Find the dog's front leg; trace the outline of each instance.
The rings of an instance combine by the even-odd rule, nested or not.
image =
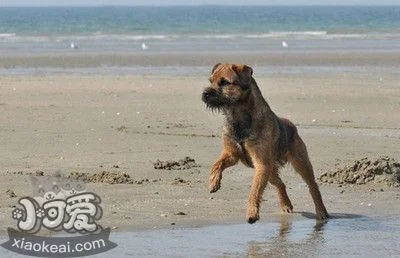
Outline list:
[[[211,171],[209,182],[209,188],[210,194],[219,190],[221,185],[222,174],[223,170],[234,165],[238,162],[239,158],[224,150],[220,157],[214,164]]]
[[[264,164],[260,163],[254,163],[255,171],[252,184],[248,202],[247,207],[247,222],[251,224],[257,221],[260,217],[259,212],[260,204],[264,190],[267,185],[270,173],[270,168]]]
[[[236,142],[232,141],[229,135],[224,133],[222,137],[223,139],[223,149],[222,153],[219,158],[214,164],[211,171],[209,182],[209,189],[210,193],[216,192],[220,189],[223,170],[236,164],[239,160],[239,152]]]

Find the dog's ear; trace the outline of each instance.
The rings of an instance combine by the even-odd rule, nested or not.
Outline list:
[[[214,68],[213,66],[211,74],[213,74],[217,68],[221,65],[223,64],[220,63],[216,63],[218,64],[214,65]]]
[[[233,66],[232,64],[232,69],[237,73],[241,81],[247,85],[248,85],[251,83],[251,79],[253,74],[253,69],[250,67],[246,65],[240,64],[234,64]]]

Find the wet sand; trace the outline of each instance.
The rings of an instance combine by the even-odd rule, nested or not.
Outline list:
[[[18,197],[31,195],[29,176],[12,174],[19,171],[26,173],[40,170],[50,175],[60,168],[63,172],[126,172],[135,180],[149,179],[141,184],[112,185],[101,183],[89,183],[87,188],[101,196],[104,210],[102,226],[113,228],[113,236],[127,255],[144,256],[179,247],[179,243],[193,243],[179,240],[194,237],[197,248],[193,256],[228,255],[248,255],[257,257],[259,253],[272,252],[275,256],[296,254],[304,244],[314,255],[367,255],[371,254],[393,255],[399,251],[398,240],[392,233],[399,230],[400,193],[397,188],[389,188],[379,185],[356,186],[325,184],[320,183],[323,197],[329,212],[335,214],[348,214],[343,218],[329,221],[321,230],[315,230],[314,209],[306,186],[289,166],[280,171],[297,214],[281,215],[275,190],[268,185],[261,208],[261,221],[255,225],[245,225],[246,201],[253,171],[241,165],[226,170],[220,191],[209,195],[207,188],[209,169],[221,150],[220,131],[223,119],[221,115],[207,111],[200,99],[201,89],[207,85],[207,75],[201,76],[47,75],[1,76],[0,109],[1,114],[0,133],[0,159],[1,169],[0,222],[3,226],[2,233],[6,233],[6,227],[16,227],[10,213],[19,198],[9,198],[5,190],[12,189]],[[287,75],[258,76],[255,68],[255,78],[267,100],[278,115],[287,117],[297,124],[301,135],[307,144],[317,177],[341,164],[346,164],[357,159],[387,155],[399,160],[400,124],[398,120],[400,109],[399,77],[393,74]],[[157,160],[179,160],[186,156],[192,157],[201,166],[185,170],[155,170],[152,163]],[[156,238],[165,240],[158,251],[153,245],[141,249],[144,240]],[[368,237],[368,243],[377,243],[368,250],[359,237]],[[184,179],[187,183],[173,184],[176,178]],[[184,256],[191,254],[188,248],[179,253]],[[377,251],[378,243],[382,243],[382,252]],[[236,238],[239,232],[244,234],[243,238]],[[350,244],[361,246],[352,250]],[[208,225],[218,225],[213,227],[197,228]],[[233,242],[239,245],[230,249]],[[375,224],[385,226],[375,228]],[[181,212],[186,215],[173,215]]]
[[[396,233],[400,228],[398,220],[383,220],[350,214],[331,214],[335,217],[327,223],[319,223],[309,219],[290,217],[280,215],[278,221],[266,223],[265,222],[253,225],[242,224],[209,226],[199,228],[115,233],[111,240],[120,244],[121,250],[120,254],[103,254],[99,257],[120,257],[120,255],[134,255],[140,257],[240,257],[346,257],[352,256],[373,257],[389,257],[398,255],[400,247],[397,243],[400,239]]]
[[[319,66],[338,67],[347,67],[351,66],[364,67],[378,67],[395,68],[399,65],[400,52],[396,51],[378,50],[373,50],[369,51],[352,49],[348,50],[314,51],[300,50],[293,50],[289,49],[285,51],[280,50],[268,51],[182,51],[157,52],[155,51],[141,52],[93,52],[88,49],[84,51],[78,50],[73,52],[69,51],[39,52],[10,52],[0,53],[0,68],[36,68],[40,67],[53,68],[82,68],[108,66],[129,67],[159,67],[168,66],[211,67],[218,62],[236,62],[245,63],[252,66],[269,66],[273,67],[288,66],[308,66],[315,67]]]

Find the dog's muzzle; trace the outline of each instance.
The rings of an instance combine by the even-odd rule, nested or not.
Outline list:
[[[208,107],[219,107],[223,104],[222,103],[215,89],[210,88],[206,88],[202,94],[202,101],[206,103]]]

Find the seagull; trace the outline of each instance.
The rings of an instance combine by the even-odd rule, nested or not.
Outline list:
[[[286,41],[282,41],[282,46],[283,48],[287,48],[288,47],[288,43]]]
[[[144,50],[148,49],[148,46],[144,43],[143,42],[141,46],[143,50]]]
[[[70,43],[70,48],[73,49],[78,49],[78,45],[77,45],[73,42]]]

